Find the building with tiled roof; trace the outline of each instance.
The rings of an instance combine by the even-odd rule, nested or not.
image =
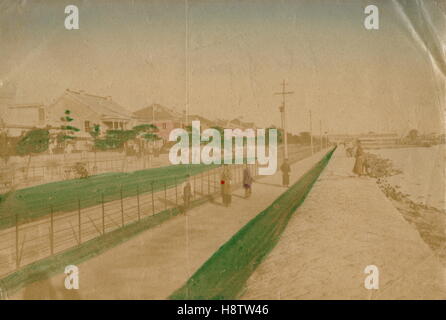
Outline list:
[[[100,125],[101,131],[104,132],[107,130],[131,129],[136,124],[136,120],[132,113],[117,103],[109,96],[101,96],[87,93],[83,91],[76,91],[67,89],[55,102],[48,106],[47,111],[47,122],[50,126],[59,127],[66,124],[61,119],[65,114],[66,110],[69,110],[69,116],[74,120],[69,124],[81,130],[76,135],[80,137],[90,137],[89,133],[95,124]]]

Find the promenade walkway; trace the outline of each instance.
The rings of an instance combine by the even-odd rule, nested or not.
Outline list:
[[[74,296],[72,290],[65,290],[64,285],[65,275],[61,273],[46,280],[37,282],[19,291],[10,298],[43,298],[118,299],[165,299],[175,290],[182,286],[193,273],[222,245],[227,241],[244,225],[273,202],[273,201],[287,189],[281,186],[281,173],[277,172],[274,176],[266,176],[256,180],[253,186],[253,193],[251,199],[244,199],[242,188],[234,192],[232,205],[228,208],[222,206],[219,198],[214,202],[206,203],[189,211],[186,215],[177,216],[100,255],[78,265],[80,274],[80,288]],[[323,150],[292,165],[291,182],[295,182],[320,159],[329,150]]]
[[[354,158],[345,158],[343,148],[338,148],[302,206],[295,212],[277,245],[251,276],[247,282],[242,299],[446,299],[446,271],[432,251],[422,240],[414,226],[410,225],[392,205],[378,188],[374,180],[366,177],[357,178],[351,174]],[[379,290],[365,290],[364,282],[366,275],[363,270],[369,265],[376,265],[379,271]]]

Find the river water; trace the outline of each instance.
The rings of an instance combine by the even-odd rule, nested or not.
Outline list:
[[[415,202],[424,204],[442,210],[446,210],[446,191],[445,186],[446,182],[445,167],[446,160],[445,153],[445,145],[437,145],[430,147],[408,148],[386,149],[373,150],[372,152],[379,155],[384,158],[392,160],[394,167],[403,171],[403,173],[387,178],[389,183],[400,186],[400,190],[404,193],[409,194],[410,199]]]

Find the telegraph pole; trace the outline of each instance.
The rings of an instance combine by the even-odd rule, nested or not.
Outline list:
[[[185,15],[186,19],[185,30],[186,35],[185,38],[185,87],[186,94],[185,113],[185,126],[188,126],[189,110],[190,91],[189,86],[189,32],[189,24],[188,26],[189,20],[189,7],[188,0],[185,0]]]
[[[286,123],[285,102],[285,95],[291,94],[295,93],[290,91],[285,91],[285,88],[286,84],[284,79],[282,82],[282,91],[273,94],[278,95],[282,95],[282,103],[280,107],[279,106],[279,110],[281,113],[281,121],[284,138],[284,159],[288,159],[288,153],[287,136]]]

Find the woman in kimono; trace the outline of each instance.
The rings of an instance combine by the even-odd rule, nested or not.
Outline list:
[[[183,184],[182,185],[181,189],[183,193],[184,207],[184,211],[186,211],[189,209],[192,196],[193,196],[193,189],[192,185],[190,181],[190,175],[188,174]]]
[[[230,169],[228,165],[224,165],[223,167],[223,171],[221,177],[221,191],[223,204],[227,207],[230,205],[232,199],[231,190],[232,175]]]
[[[280,168],[280,169],[282,172],[282,185],[288,187],[289,185],[289,176],[291,169],[289,164],[288,163],[288,159],[284,159],[284,161]]]
[[[253,179],[247,164],[246,163],[243,172],[243,187],[245,190],[245,198],[249,198],[251,196],[252,190],[252,185]]]
[[[361,145],[360,141],[358,141],[355,155],[355,163],[353,169],[353,173],[358,174],[356,175],[360,176],[364,175],[365,155],[364,151]]]

